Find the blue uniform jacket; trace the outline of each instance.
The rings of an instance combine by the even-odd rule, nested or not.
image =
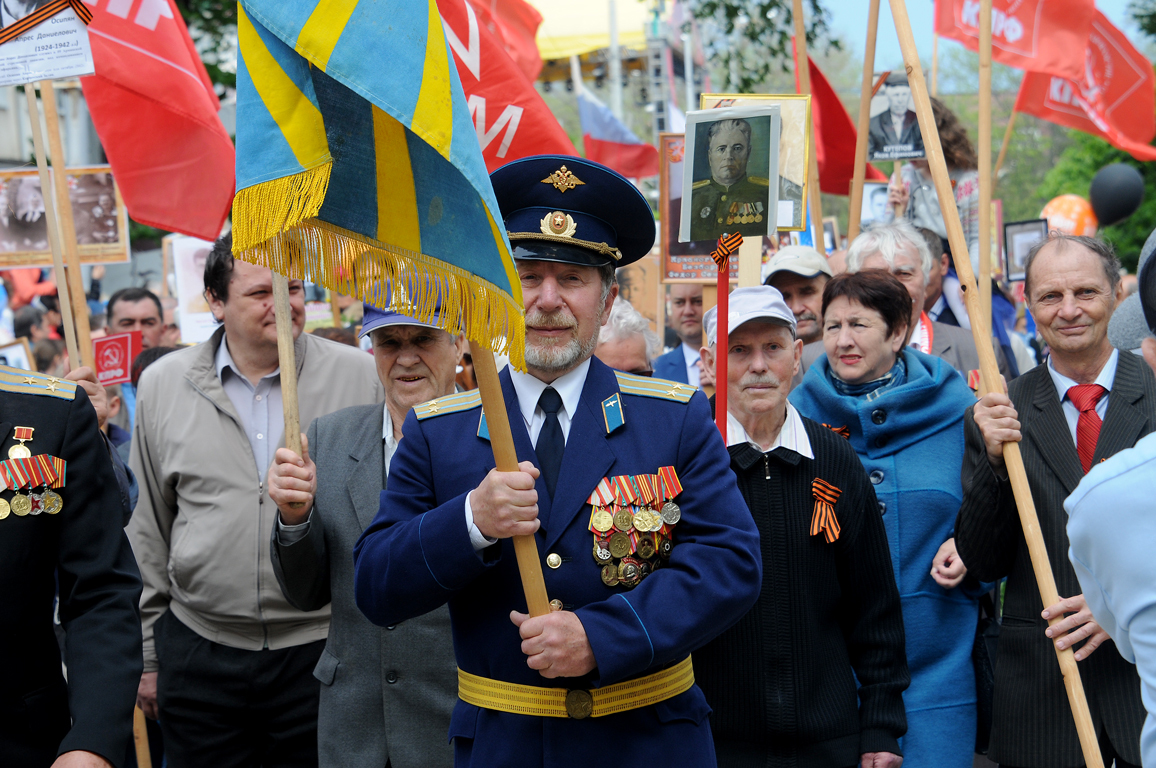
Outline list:
[[[539,554],[558,553],[563,561],[557,569],[544,567],[547,592],[580,617],[599,666],[587,679],[548,680],[529,668],[509,611],[527,611],[512,542],[506,539],[480,553],[471,546],[464,514],[465,498],[495,465],[489,441],[479,436],[480,406],[420,420],[410,412],[377,517],[356,545],[355,601],[368,618],[379,625],[395,624],[449,602],[458,664],[465,671],[496,680],[546,687],[599,687],[639,676],[679,661],[736,622],[756,601],[762,580],[758,533],[729,466],[729,458],[703,395],[696,391],[688,402],[620,393],[624,424],[617,426],[604,417],[602,402],[621,391],[616,373],[594,358],[571,426],[553,504],[539,478]],[[601,758],[624,764],[714,765],[706,701],[697,686],[665,702],[619,714],[581,720],[542,718],[484,710],[458,700],[451,724],[458,766],[586,765]],[[588,497],[603,477],[654,472],[669,465],[676,467],[684,491],[675,499],[682,509],[668,566],[655,571],[632,590],[604,585],[594,558]],[[537,463],[507,370],[501,380],[519,459]]]
[[[677,382],[688,383],[687,366],[681,343],[673,349],[655,359],[654,364],[654,373],[656,377],[667,379]]]

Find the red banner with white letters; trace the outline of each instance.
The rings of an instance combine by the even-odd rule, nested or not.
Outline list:
[[[1052,74],[1072,79],[1083,77],[1084,53],[1095,11],[1094,0],[992,0],[992,57],[994,61],[1019,69]],[[936,0],[935,34],[959,41],[973,51],[978,50],[980,0]]]
[[[449,45],[453,55],[488,171],[492,171],[513,160],[536,154],[578,154],[568,136],[523,71],[507,52],[506,44],[481,20],[473,5],[465,0],[440,0],[438,6]]]
[[[1156,81],[1151,63],[1129,42],[1126,36],[1098,12],[1092,24],[1086,49],[1086,66],[1080,78],[1072,80],[1037,72],[1026,72],[1015,105],[1015,110],[1101,137],[1140,160],[1156,160],[1156,148],[1149,144],[1156,135]]]

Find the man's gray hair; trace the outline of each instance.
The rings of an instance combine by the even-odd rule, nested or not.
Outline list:
[[[897,219],[891,223],[873,225],[857,236],[848,249],[847,260],[847,272],[852,273],[860,272],[865,258],[878,253],[890,267],[894,267],[896,257],[901,250],[908,248],[914,249],[918,254],[923,274],[924,286],[929,282],[932,265],[932,256],[925,240],[918,230],[905,219]]]
[[[619,296],[613,303],[607,323],[601,327],[599,335],[599,343],[611,341],[628,339],[638,334],[642,335],[645,342],[647,359],[653,361],[661,351],[657,334],[650,329],[649,321],[632,306],[630,302]]]
[[[746,119],[739,118],[737,119],[728,119],[720,120],[710,124],[707,133],[707,139],[708,145],[715,135],[725,128],[731,128],[739,130],[744,136],[748,150],[751,148],[751,141],[752,129],[750,124]]]
[[[1032,266],[1040,251],[1047,245],[1054,244],[1058,250],[1073,244],[1081,246],[1089,250],[1099,257],[1110,287],[1110,292],[1114,294],[1121,280],[1120,272],[1121,264],[1110,243],[1093,237],[1071,235],[1052,229],[1047,238],[1036,243],[1030,250],[1025,260],[1025,278],[1024,291],[1026,299],[1031,302],[1031,278]]]

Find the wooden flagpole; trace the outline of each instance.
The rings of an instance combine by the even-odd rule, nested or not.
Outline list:
[[[66,171],[66,163],[61,136],[53,84],[51,80],[41,80],[39,84],[43,101],[49,151],[56,172],[52,174],[52,178],[63,250],[67,271],[67,290],[61,295],[60,290],[62,276],[58,276],[58,298],[61,305],[70,299],[81,363],[95,370],[94,356],[88,320],[88,309],[81,276],[77,240]]]
[[[809,167],[808,171],[809,175],[810,221],[815,231],[817,244],[816,249],[823,253],[822,219],[823,215],[817,161],[817,148],[812,104],[812,116],[808,126],[810,138]],[[796,68],[800,94],[810,95],[809,62],[806,40],[802,0],[793,0],[793,15],[794,19]],[[803,218],[805,227],[809,222],[806,209]]]
[[[993,188],[998,182],[1000,169],[1002,168],[1014,129],[1016,118],[1018,113],[1013,109],[1007,124],[1001,146],[993,171]]]
[[[480,392],[496,468],[500,472],[518,472],[518,460],[493,353],[486,347],[470,340],[470,349],[476,378]],[[534,535],[513,536],[513,543],[530,616],[546,615],[551,610],[544,580],[540,556]]]
[[[78,347],[76,328],[73,319],[62,253],[61,232],[57,221],[56,202],[53,193],[51,177],[47,163],[44,138],[34,85],[30,83],[25,88],[35,154],[45,211],[46,225],[56,276],[58,303],[61,311],[70,366],[75,367],[83,363]]]
[[[870,120],[869,112],[873,82],[873,73],[880,0],[870,0],[859,110],[853,176],[850,193],[848,228],[847,235],[849,244],[859,234],[864,183],[866,174],[869,124]]]
[[[913,96],[930,167],[952,251],[961,254],[968,253],[941,144],[936,129],[928,92],[904,0],[889,0]],[[1021,523],[1044,607],[1055,604],[1059,598],[1018,443],[1010,442],[1003,445],[1005,463],[1018,509]],[[1071,647],[1056,651],[1087,768],[1103,768],[1103,763],[1075,658]],[[982,325],[972,322],[972,330],[980,362],[981,393],[999,389],[1000,379],[993,346]],[[969,315],[974,318],[982,314],[974,273],[968,257],[955,260]],[[1055,616],[1048,622],[1053,625],[1062,620],[1063,616]]]
[[[992,0],[980,0],[979,25],[979,100],[978,118],[979,210],[979,260],[978,283],[981,311],[981,317],[971,316],[973,326],[978,320],[986,331],[985,344],[990,346],[992,333],[991,320],[992,291],[991,270],[991,210],[992,188],[991,142],[992,60]],[[970,258],[966,250],[962,258]],[[976,343],[981,343],[977,336]]]
[[[280,384],[284,418],[284,433],[285,447],[299,455],[302,451],[294,342],[288,282],[288,277],[273,271],[272,278],[280,376]]]

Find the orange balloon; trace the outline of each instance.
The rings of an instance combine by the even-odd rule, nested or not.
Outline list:
[[[1040,217],[1048,220],[1048,230],[1056,230],[1071,235],[1095,236],[1098,226],[1098,221],[1089,202],[1080,196],[1072,194],[1066,194],[1055,197],[1046,204],[1041,212]]]

